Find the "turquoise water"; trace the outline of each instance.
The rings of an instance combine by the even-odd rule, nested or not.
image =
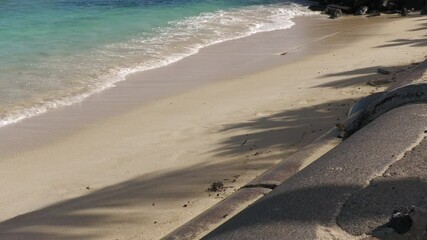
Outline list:
[[[302,3],[269,0],[90,0],[0,0],[0,127],[45,112],[50,109],[78,102],[93,93],[113,86],[116,82],[124,80],[127,73],[161,67],[195,53],[202,47],[227,40],[246,36],[257,32],[288,28],[293,25],[292,16],[311,14]]]

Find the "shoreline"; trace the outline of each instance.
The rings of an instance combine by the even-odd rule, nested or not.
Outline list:
[[[313,27],[320,26],[322,29],[311,32],[300,31],[301,27],[294,26],[288,29],[257,33],[249,36],[219,43],[203,48],[197,53],[166,66],[145,71],[133,73],[126,76],[126,80],[117,82],[116,86],[91,95],[80,102],[50,110],[42,114],[28,118],[16,123],[0,127],[0,156],[8,156],[14,153],[43,146],[74,132],[87,128],[100,121],[134,110],[142,104],[149,104],[158,100],[187,92],[206,85],[256,73],[291,63],[299,58],[308,56],[313,44],[324,41],[334,41],[334,36],[347,25],[337,24],[338,29],[332,29],[324,26],[329,20],[324,16],[314,15],[312,16],[302,16],[291,19],[296,23],[300,21],[305,22],[309,19]],[[242,51],[238,49],[241,44],[255,49],[246,54],[245,53],[229,54],[230,51]],[[218,58],[222,56],[228,56],[224,63],[218,62],[216,66],[210,66],[211,56]],[[184,78],[189,75],[188,70],[194,68],[199,68],[203,70],[190,72],[197,78],[189,79]],[[236,70],[229,67],[240,63],[245,62],[242,68]],[[172,75],[174,79],[176,75],[184,77],[176,81],[172,78],[166,79]],[[380,24],[381,19],[377,19],[370,24]],[[318,48],[316,54],[328,50]],[[259,44],[264,38],[269,41],[265,44]],[[357,38],[346,38],[350,42],[357,40]],[[38,141],[24,141],[38,137]],[[33,132],[29,132],[27,128],[32,128]],[[293,54],[279,55],[286,52]],[[337,44],[335,48],[341,48]],[[172,70],[178,72],[172,74]],[[281,42],[284,37],[286,41]]]
[[[328,37],[337,32],[329,29],[328,34],[317,39],[312,39],[311,35],[315,35],[316,33],[304,33],[293,27],[287,29],[262,32],[245,37],[214,44],[200,49],[198,53],[189,56],[165,66],[145,71],[128,74],[125,80],[115,83],[116,86],[93,94],[79,102],[70,105],[52,109],[45,113],[24,119],[16,123],[0,127],[0,156],[8,155],[4,150],[15,152],[39,147],[54,141],[59,138],[94,124],[98,121],[131,111],[142,104],[149,104],[160,99],[178,95],[205,85],[228,80],[287,64],[307,53],[300,53],[301,46],[305,46]],[[246,53],[229,54],[228,51],[235,51],[239,44],[244,44],[257,49]],[[45,136],[37,142],[23,142],[21,138],[31,138],[31,134],[38,137],[48,131],[50,136]],[[300,19],[318,19],[323,22],[329,20],[317,15],[295,17],[293,21],[300,21]],[[212,56],[216,58],[227,56],[224,63],[219,63],[215,66],[210,66]],[[164,78],[171,75],[171,71],[178,71],[177,76],[185,76],[177,80]],[[39,128],[37,133],[29,133],[24,129],[31,128],[35,125]],[[241,69],[233,69],[228,66],[242,63],[246,62]],[[256,43],[263,41],[265,35],[268,40],[267,47]],[[189,69],[198,79],[185,79],[189,74]],[[286,37],[286,42],[281,44],[276,40]],[[285,56],[280,56],[281,52],[294,52]],[[6,136],[19,135],[19,141],[16,136],[10,139]],[[201,68],[201,71],[193,71],[192,68]],[[306,36],[308,41],[304,41]],[[298,41],[302,38],[303,42]]]
[[[73,237],[86,239],[112,237],[131,239],[135,237],[153,239],[163,236],[214,204],[270,167],[313,140],[345,115],[351,102],[377,89],[365,85],[366,80],[377,76],[375,66],[403,68],[425,56],[414,48],[405,45],[393,47],[405,52],[398,60],[381,45],[408,35],[414,38],[422,34],[416,31],[405,32],[416,27],[404,28],[406,22],[417,23],[411,18],[365,20],[369,23],[360,27],[361,18],[343,18],[336,21],[309,17],[289,30],[258,34],[209,47],[197,54],[157,71],[136,74],[109,92],[97,95],[83,103],[15,125],[7,131],[0,130],[0,141],[4,182],[0,183],[0,189],[8,194],[0,201],[10,207],[1,212],[0,234],[1,238],[30,237],[29,233],[40,233],[40,239],[47,236],[58,238]],[[180,77],[179,69],[195,69],[215,79],[201,83],[192,78],[177,92],[163,92],[164,96],[141,96],[153,98],[141,106],[140,89],[149,91],[164,87],[158,80]],[[230,53],[230,59],[240,62],[248,58],[246,75],[238,71],[235,76],[225,74],[219,82],[218,70],[211,72],[197,68],[203,58],[218,63],[218,69],[231,64],[220,57],[225,53],[247,48],[250,43],[261,48],[252,50],[259,55],[236,56]],[[226,182],[227,190],[218,196],[208,196],[206,189],[212,182],[221,179]],[[301,33],[293,41],[303,38],[307,42],[298,48],[301,42],[292,42],[283,33],[291,31]],[[288,49],[296,49],[283,57],[278,54]],[[149,75],[154,82],[136,80]],[[405,33],[397,33],[393,28],[404,29]],[[375,26],[385,27],[375,34]],[[397,26],[385,26],[385,21]],[[250,64],[259,66],[251,69]],[[331,35],[339,30],[339,34]]]
[[[17,102],[15,107],[22,105],[28,105],[28,106],[16,111],[12,110],[9,112],[6,110],[3,111],[8,113],[0,118],[0,128],[12,124],[17,123],[23,120],[40,115],[53,110],[69,106],[75,104],[79,104],[89,97],[93,95],[115,87],[117,83],[128,80],[128,76],[136,73],[154,70],[161,68],[180,61],[190,56],[197,54],[202,49],[225,42],[239,39],[260,33],[285,30],[290,28],[295,24],[291,18],[306,16],[315,16],[319,14],[303,6],[293,7],[291,16],[285,16],[288,18],[282,19],[283,24],[280,28],[273,23],[271,25],[264,23],[262,27],[258,27],[250,28],[245,31],[237,33],[237,36],[223,36],[214,38],[200,45],[198,44],[189,47],[188,49],[170,53],[165,56],[159,57],[158,61],[151,60],[136,66],[130,67],[123,66],[118,70],[114,70],[115,74],[106,73],[98,76],[102,81],[91,83],[97,87],[86,87],[86,91],[82,91],[71,94],[68,96],[58,96],[58,98],[50,98],[42,103],[30,105],[26,104],[25,99],[21,103]],[[5,109],[9,109],[13,109],[13,104]],[[283,6],[277,6],[279,10]]]

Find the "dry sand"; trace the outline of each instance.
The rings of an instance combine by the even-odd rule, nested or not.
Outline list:
[[[379,89],[364,84],[369,80],[381,77],[376,72],[377,67],[385,67],[391,70],[404,69],[424,59],[427,47],[425,37],[426,17],[403,18],[392,16],[385,18],[357,18],[353,17],[330,20],[325,17],[297,18],[297,26],[289,30],[258,34],[206,48],[198,54],[163,68],[133,75],[113,89],[92,97],[81,104],[57,110],[12,126],[0,129],[0,193],[0,239],[158,239],[219,201],[267,169],[324,133],[338,121],[343,119],[350,105],[357,99]],[[216,180],[222,180],[228,189],[217,196],[205,191]]]

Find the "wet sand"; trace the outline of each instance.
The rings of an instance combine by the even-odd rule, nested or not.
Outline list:
[[[131,75],[114,88],[93,96],[82,103],[56,110],[0,129],[1,205],[8,207],[0,209],[0,239],[155,239],[160,238],[228,195],[264,171],[321,135],[344,118],[349,107],[356,99],[381,89],[365,85],[367,80],[383,77],[375,73],[378,66],[392,70],[410,68],[411,63],[423,60],[426,50],[424,31],[426,18],[402,18],[395,16],[376,18],[341,18],[334,21],[318,16],[296,19],[296,26],[288,30],[257,34],[246,38],[226,42],[203,49],[197,54],[163,68]],[[217,196],[205,191],[216,180],[222,180],[228,188]]]

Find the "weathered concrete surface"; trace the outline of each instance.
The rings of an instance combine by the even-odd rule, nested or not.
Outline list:
[[[392,213],[397,207],[409,207],[413,205],[420,207],[427,208],[427,140],[425,137],[422,142],[413,149],[405,153],[404,157],[390,166],[384,174],[373,179],[368,187],[356,193],[348,199],[341,210],[337,220],[338,225],[347,232],[356,235],[360,235],[381,230],[381,226],[385,225],[389,220]]]
[[[380,95],[374,95],[374,96],[368,106],[359,111],[352,114],[345,122],[342,126],[339,126],[345,133],[344,137],[346,138],[350,136],[355,132],[362,128],[372,121],[386,112],[392,109],[409,104],[411,104],[427,102],[427,82],[421,82],[421,83],[406,85],[389,92],[385,92],[384,94]]]
[[[339,131],[337,128],[333,128],[327,133],[288,158],[267,171],[263,174],[249,183],[243,188],[234,193],[226,199],[166,236],[165,239],[194,239],[202,237],[213,228],[219,225],[242,209],[249,203],[254,201],[263,195],[258,190],[269,192],[273,188],[282,183],[299,171],[339,144],[341,140],[337,138]],[[427,70],[427,60],[410,71],[389,88],[387,92],[407,84],[423,80]],[[378,93],[369,96],[358,102],[351,110],[349,115],[357,112],[361,112],[378,99],[383,98],[384,93]],[[245,187],[250,187],[248,191]],[[396,105],[393,105],[388,111]],[[225,214],[228,217],[224,218]]]
[[[375,120],[319,159],[280,185],[271,192],[206,236],[205,239],[334,239],[334,234],[327,229],[335,229],[341,230],[336,223],[336,219],[340,212],[343,205],[350,197],[368,186],[371,180],[383,174],[391,164],[402,158],[403,154],[421,141],[425,135],[424,131],[427,125],[427,104],[417,104],[404,106],[390,111]],[[376,212],[371,212],[366,215],[355,215],[353,221],[362,222],[370,218],[377,218]],[[394,179],[387,182],[387,186],[403,185],[409,183],[399,179]],[[352,238],[352,236],[344,233],[338,239]]]

